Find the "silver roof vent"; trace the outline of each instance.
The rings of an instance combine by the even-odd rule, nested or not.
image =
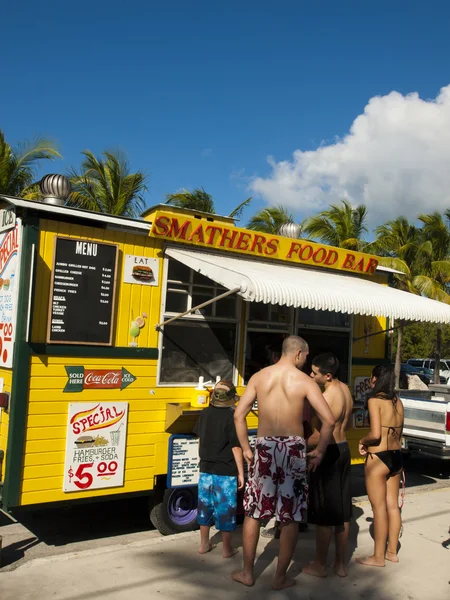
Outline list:
[[[50,174],[43,177],[39,184],[42,195],[42,202],[48,204],[63,206],[71,193],[71,186],[68,178],[62,175],[54,174]]]

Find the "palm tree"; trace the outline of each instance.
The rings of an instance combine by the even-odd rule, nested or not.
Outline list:
[[[0,130],[0,192],[6,195],[28,198],[32,195],[36,171],[37,163],[44,160],[53,160],[61,157],[54,143],[50,140],[43,137],[38,137],[32,141],[27,140],[21,143],[15,148],[6,142],[3,132]]]
[[[400,217],[393,221],[389,221],[375,230],[377,237],[375,241],[367,246],[372,251],[382,255],[379,264],[400,270],[402,274],[394,274],[394,285],[401,289],[450,304],[449,286],[450,280],[450,233],[439,212],[428,215],[420,215],[419,219],[423,224],[422,228],[418,228],[410,224],[406,218]],[[403,325],[400,321],[396,361],[396,376],[398,378],[400,367],[402,329]],[[441,336],[441,328],[439,325],[436,346],[436,354],[440,356]],[[435,381],[439,382],[439,369],[435,368]],[[440,357],[436,356],[436,365],[439,365]]]
[[[389,221],[375,229],[376,239],[372,242],[366,245],[365,250],[380,255],[380,265],[394,269],[401,272],[401,274],[393,273],[392,282],[393,287],[413,293],[418,293],[413,283],[411,267],[414,263],[422,241],[422,233],[420,229],[410,224],[405,217],[398,217],[397,219]],[[399,387],[404,321],[400,320],[397,329],[397,346],[394,371],[396,378],[396,386]]]
[[[321,212],[317,215],[307,218],[302,224],[302,230],[312,238],[317,239],[323,243],[351,250],[363,250],[365,243],[362,238],[367,231],[365,224],[367,216],[367,209],[363,204],[353,208],[347,200],[342,200],[342,206],[336,205],[332,205],[326,210]]]
[[[415,286],[421,294],[433,299],[450,304],[449,286],[450,282],[450,232],[442,217],[437,211],[429,215],[423,214],[418,217],[423,224],[422,229],[424,240],[417,261],[419,274],[415,278]],[[441,355],[442,335],[442,324],[438,324],[437,329],[434,376],[434,382],[439,384],[439,368]]]
[[[262,210],[257,213],[252,217],[247,225],[248,229],[256,230],[264,233],[273,234],[277,234],[281,226],[288,223],[294,223],[294,216],[286,210],[283,206],[279,205],[280,206],[269,207]]]
[[[141,170],[131,174],[129,166],[124,154],[117,152],[107,151],[103,153],[104,158],[98,158],[89,150],[82,153],[85,157],[81,165],[81,171],[72,170],[69,174],[73,191],[69,199],[69,205],[92,211],[135,218],[139,217],[145,206],[143,195],[147,189],[146,184],[147,177]]]
[[[188,190],[183,189],[173,194],[168,194],[167,197],[166,204],[171,204],[180,208],[186,208],[192,210],[196,210],[209,213],[213,215],[217,214],[215,205],[211,195],[202,188],[196,188],[191,192]],[[245,207],[249,205],[252,199],[248,198],[242,202],[232,210],[228,216],[237,219],[241,216]]]
[[[191,192],[185,189],[181,189],[180,191],[167,195],[166,204],[170,204],[181,208],[194,210],[207,213],[216,214],[215,205],[212,196],[203,189],[196,188]],[[228,216],[237,219],[241,216],[243,209],[250,204],[252,198],[247,198],[234,209]]]

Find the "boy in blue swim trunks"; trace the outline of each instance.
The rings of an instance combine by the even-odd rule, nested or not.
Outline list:
[[[236,389],[230,381],[220,381],[215,386],[212,394],[210,406],[203,410],[194,428],[194,432],[199,438],[200,472],[198,487],[198,520],[201,538],[199,553],[203,554],[212,550],[213,546],[210,541],[210,528],[214,523],[217,530],[221,531],[223,544],[223,558],[229,558],[237,552],[231,545],[231,532],[236,529],[237,490],[244,487],[243,455],[237,436],[234,423],[234,408],[237,398]]]

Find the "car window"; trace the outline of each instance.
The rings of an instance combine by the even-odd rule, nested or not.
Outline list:
[[[426,361],[426,363],[425,363],[427,368],[434,369],[435,367],[435,362],[434,360],[432,361]]]
[[[447,370],[448,368],[448,367],[445,361],[440,361],[440,370]]]
[[[423,361],[414,359],[411,359],[406,362],[414,367],[418,367],[422,366]]]

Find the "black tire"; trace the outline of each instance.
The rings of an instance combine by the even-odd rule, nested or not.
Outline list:
[[[155,528],[163,535],[170,535],[183,532],[194,531],[198,529],[197,516],[197,487],[191,487],[189,488],[174,488],[165,490],[162,502],[154,506],[150,513],[150,519]]]

